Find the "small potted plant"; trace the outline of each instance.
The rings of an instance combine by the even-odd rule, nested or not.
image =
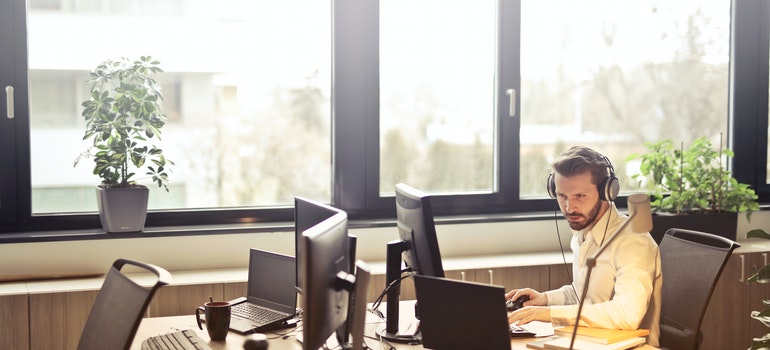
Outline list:
[[[748,184],[739,183],[724,166],[723,162],[734,155],[732,151],[721,147],[714,149],[710,141],[705,137],[699,137],[686,149],[682,146],[677,149],[671,139],[645,144],[649,149],[648,153],[630,155],[627,160],[640,160],[640,171],[632,177],[649,188],[651,197],[651,206],[655,212],[652,236],[659,242],[667,229],[673,227],[685,228],[712,233],[735,240],[737,227],[737,213],[745,212],[749,219],[751,212],[759,208],[755,191]],[[703,214],[712,214],[707,219]]]
[[[144,171],[154,183],[168,191],[168,166],[173,164],[155,143],[160,140],[161,130],[165,123],[166,117],[161,110],[162,95],[158,84],[152,77],[157,74],[163,72],[158,63],[147,56],[134,61],[124,58],[102,62],[89,74],[90,97],[82,103],[83,110],[82,115],[86,122],[84,140],[92,140],[92,145],[76,159],[75,165],[83,158],[94,159],[93,173],[101,178],[101,183],[97,187],[97,200],[101,222],[105,232],[133,232],[143,230],[146,216],[149,190],[145,185],[138,184],[134,178],[137,171]]]

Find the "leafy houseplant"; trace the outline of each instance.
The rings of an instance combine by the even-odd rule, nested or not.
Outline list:
[[[749,219],[751,212],[759,208],[755,191],[746,184],[739,183],[724,166],[722,162],[735,155],[731,150],[724,148],[714,149],[710,141],[705,137],[699,137],[686,149],[682,146],[677,150],[671,140],[665,140],[654,143],[646,143],[649,153],[630,155],[627,160],[640,159],[640,173],[632,176],[642,185],[646,180],[651,196],[651,205],[656,213],[682,216],[728,212],[733,213],[745,212]],[[728,238],[735,239],[736,224],[733,222]],[[725,232],[713,232],[724,236]],[[733,215],[736,221],[737,215]],[[704,221],[701,217],[698,221]]]
[[[150,176],[153,182],[168,191],[168,166],[173,164],[153,142],[160,140],[161,128],[165,125],[166,116],[162,113],[160,103],[162,96],[158,83],[153,79],[154,75],[163,72],[158,61],[154,61],[148,56],[142,56],[139,60],[133,61],[123,58],[117,61],[104,61],[89,74],[90,98],[82,103],[83,109],[82,115],[86,122],[84,140],[92,139],[93,144],[76,159],[75,166],[82,158],[93,158],[94,164],[93,173],[101,178],[101,183],[97,188],[102,225],[107,232],[142,231],[147,207],[148,190],[146,186],[138,184],[134,181],[135,172],[146,168],[146,175]],[[104,196],[114,192],[131,193],[140,201],[144,200],[143,209],[141,203],[136,205],[128,204],[124,200],[106,201]],[[131,223],[122,222],[121,217],[126,217],[128,208],[141,211],[141,222]],[[109,225],[110,214],[118,215],[116,225]],[[109,203],[119,204],[118,208],[104,208]]]
[[[760,268],[757,272],[747,279],[747,283],[770,283],[770,263]],[[770,300],[763,300],[763,304],[767,306],[763,311],[752,311],[751,317],[763,323],[765,326],[770,327]],[[764,349],[770,348],[770,331],[761,337],[757,338],[753,338],[749,350]],[[770,239],[770,234],[761,229],[756,229],[748,232],[747,234],[747,238],[751,238]]]

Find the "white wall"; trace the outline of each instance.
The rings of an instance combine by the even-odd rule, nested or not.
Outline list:
[[[117,257],[124,257],[153,263],[172,271],[208,269],[246,268],[248,258],[248,248],[258,248],[294,255],[294,232],[274,232],[268,233],[209,235],[124,239],[109,239],[55,242],[0,244],[0,279],[6,280],[15,276],[24,278],[102,274]],[[556,225],[554,220],[501,222],[469,224],[438,225],[437,230],[442,258],[452,258],[515,255],[540,252],[559,252],[560,248],[556,236]],[[350,230],[358,237],[357,257],[373,264],[379,264],[385,260],[385,244],[396,238],[397,234],[395,227]],[[754,213],[750,224],[741,214],[738,226],[738,241],[744,241],[746,231],[755,228],[770,230],[770,211]],[[563,248],[568,250],[568,242],[571,234],[565,220],[557,220]],[[751,241],[743,244],[751,248]]]

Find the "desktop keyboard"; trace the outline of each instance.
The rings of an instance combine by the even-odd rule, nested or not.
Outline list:
[[[151,337],[143,341],[141,345],[141,350],[213,350],[192,330],[188,329]]]

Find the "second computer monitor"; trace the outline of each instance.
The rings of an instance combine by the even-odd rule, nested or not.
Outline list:
[[[398,233],[401,240],[406,243],[403,258],[405,264],[413,271],[419,274],[436,277],[444,277],[444,273],[429,195],[419,190],[399,182],[395,188]]]

